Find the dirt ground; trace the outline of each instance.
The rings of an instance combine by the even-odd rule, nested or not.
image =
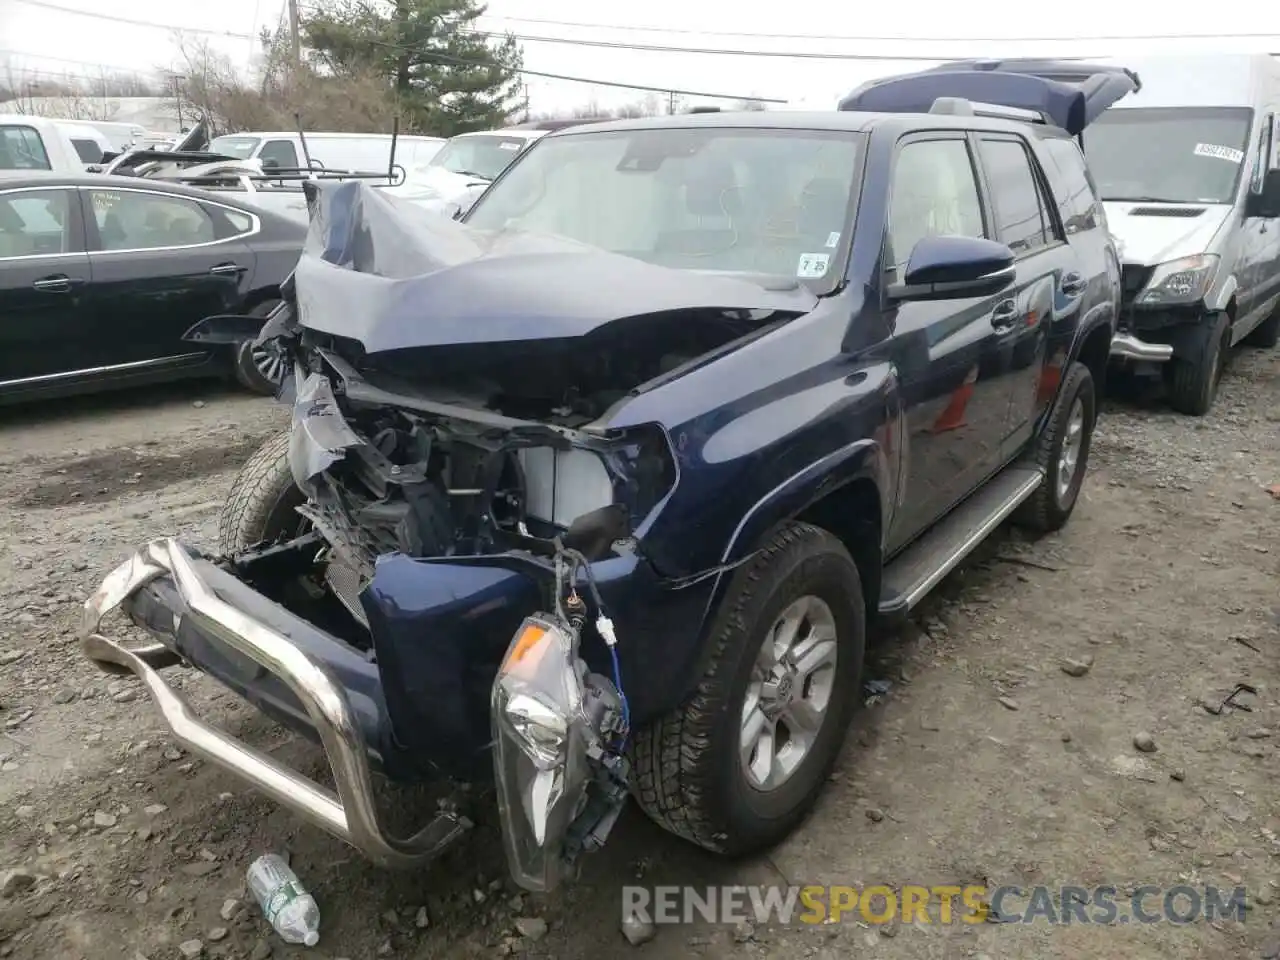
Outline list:
[[[1214,415],[1197,422],[1135,396],[1107,402],[1082,500],[1068,530],[1033,544],[1006,533],[947,581],[909,628],[875,642],[869,676],[892,684],[859,715],[841,763],[812,819],[788,842],[760,862],[725,864],[668,837],[630,807],[608,849],[587,863],[581,883],[550,897],[519,896],[507,879],[492,818],[440,865],[422,874],[385,873],[171,744],[137,684],[100,674],[78,653],[73,636],[82,600],[108,570],[148,538],[171,533],[211,543],[220,501],[239,463],[260,440],[286,423],[283,409],[220,387],[201,385],[0,411],[0,943],[0,955],[18,960],[161,960],[198,955],[229,958],[530,957],[798,957],[953,958],[1276,957],[1280,930],[1270,924],[1280,898],[1280,809],[1275,788],[1280,727],[1280,505],[1265,488],[1280,481],[1280,352],[1245,351],[1229,371]],[[1245,924],[866,926],[663,926],[644,946],[630,946],[619,932],[620,887],[728,883],[1076,885],[1247,886],[1253,903]],[[310,951],[283,945],[244,902],[243,873],[253,856],[284,850],[322,907],[322,943]],[[312,769],[318,756],[197,676],[171,675],[196,703],[254,743]],[[1257,688],[1242,710],[1209,713],[1239,682]],[[1153,738],[1155,752],[1134,749],[1138,733]]]

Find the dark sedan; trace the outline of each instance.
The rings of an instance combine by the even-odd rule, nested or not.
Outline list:
[[[202,318],[216,314],[243,313],[265,316],[278,300],[279,287],[296,265],[307,229],[290,220],[227,197],[179,185],[115,176],[46,174],[0,179],[0,402],[70,394],[189,377],[232,373],[245,387],[272,394],[281,369],[273,357],[244,343],[234,349],[203,349],[182,340],[183,333]]]

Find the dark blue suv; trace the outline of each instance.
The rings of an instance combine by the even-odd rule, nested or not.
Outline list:
[[[254,455],[231,491],[215,554],[172,539],[155,540],[111,575],[87,605],[84,649],[97,663],[143,675],[179,738],[380,862],[409,864],[433,857],[468,824],[459,807],[446,805],[422,833],[396,839],[380,824],[371,792],[371,770],[398,780],[496,778],[509,859],[519,883],[546,890],[580,852],[600,845],[628,790],[655,820],[694,843],[729,854],[765,849],[800,822],[826,780],[857,702],[868,626],[904,615],[1007,517],[1044,532],[1068,521],[1081,489],[1120,301],[1120,268],[1074,135],[1137,81],[1123,71],[1070,82],[971,68],[886,80],[854,92],[836,112],[689,115],[579,126],[547,134],[498,178],[459,223],[403,207],[361,183],[308,185],[313,223],[306,250],[262,336],[289,359],[293,428]],[[204,725],[168,691],[157,671],[184,659],[285,723],[316,737],[330,756],[336,795]],[[120,605],[160,642],[130,650],[99,630],[100,616]],[[234,318],[212,318],[192,335],[205,342],[244,335]]]

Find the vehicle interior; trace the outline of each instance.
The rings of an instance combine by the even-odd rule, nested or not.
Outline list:
[[[69,226],[66,205],[67,194],[63,192],[48,192],[0,196],[0,257],[14,257],[61,253],[70,248],[67,233]]]

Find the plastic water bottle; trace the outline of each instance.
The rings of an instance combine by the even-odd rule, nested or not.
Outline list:
[[[315,900],[303,887],[299,879],[284,860],[276,854],[266,854],[254,861],[248,869],[247,880],[250,891],[257,901],[264,915],[275,931],[288,943],[314,946],[319,940],[320,912]]]

